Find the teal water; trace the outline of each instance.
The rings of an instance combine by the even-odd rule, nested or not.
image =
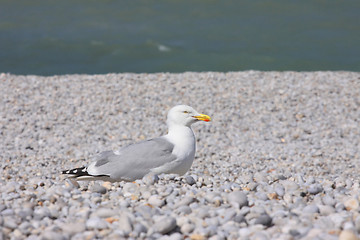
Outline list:
[[[282,71],[286,70],[303,71],[326,70],[341,70],[360,71],[360,0],[329,1],[319,0],[275,0],[271,1],[241,0],[218,1],[212,0],[160,0],[156,1],[138,0],[125,1],[105,0],[66,0],[60,1],[30,0],[0,0],[0,72],[8,72],[16,74],[31,74],[44,75],[82,73],[95,74],[125,72],[149,72],[219,71],[264,70]]]

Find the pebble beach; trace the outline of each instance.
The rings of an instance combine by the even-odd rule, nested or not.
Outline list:
[[[222,73],[217,72],[137,74],[130,73],[99,75],[23,76],[0,73],[0,167],[0,239],[163,239],[179,240],[226,239],[281,239],[286,240],[299,239],[354,240],[360,237],[360,72],[271,72],[245,71]],[[183,176],[169,174],[149,175],[134,182],[75,182],[65,178],[60,171],[88,165],[97,153],[107,150],[115,150],[132,143],[166,134],[166,116],[169,109],[177,104],[185,104],[212,118],[211,122],[193,124],[193,129],[197,139],[197,148],[194,162],[190,170]]]

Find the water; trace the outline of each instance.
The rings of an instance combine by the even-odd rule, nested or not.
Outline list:
[[[341,70],[360,71],[360,0],[329,1],[321,0],[304,1],[286,0],[261,1],[249,0],[245,1],[233,0],[226,1],[204,0],[159,0],[155,1],[145,0],[118,1],[72,0],[55,1],[35,0],[0,0],[0,72],[8,72],[16,74],[29,74],[46,75],[80,73],[97,74],[113,72],[164,72],[211,71],[272,70],[280,71],[287,70],[303,71],[326,70]]]

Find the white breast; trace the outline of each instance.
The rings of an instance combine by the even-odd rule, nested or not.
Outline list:
[[[190,168],[193,162],[195,154],[196,147],[195,138],[194,134],[191,128],[184,126],[178,126],[170,129],[168,136],[167,134],[165,137],[167,140],[174,144],[174,148],[172,153],[178,157],[171,165],[173,165],[165,172],[171,173],[175,173],[181,175],[185,174]]]

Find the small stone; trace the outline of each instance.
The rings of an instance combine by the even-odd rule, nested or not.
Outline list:
[[[275,192],[277,195],[282,197],[283,195],[284,197],[285,191],[284,185],[283,187],[281,184],[276,184],[274,188]]]
[[[54,196],[50,196],[50,201],[49,199],[50,203],[54,204],[57,200],[58,199]]]
[[[325,195],[322,199],[322,200],[325,205],[334,206],[335,206],[336,202],[336,200],[332,197],[328,195]]]
[[[214,203],[216,198],[220,197],[220,194],[216,192],[207,192],[205,196],[204,197],[206,201],[210,203]]]
[[[67,178],[65,181],[65,186],[69,188],[80,188],[80,186],[78,182],[76,180]]]
[[[174,204],[176,205],[174,207],[176,208],[180,206],[185,205],[187,206],[196,201],[197,200],[193,197],[187,196],[183,198],[178,202]]]
[[[131,232],[133,228],[132,222],[131,221],[128,215],[124,213],[122,214],[121,215],[119,219],[119,225],[120,229],[124,231],[127,234]]]
[[[163,216],[159,218],[155,221],[155,222],[153,226],[153,230],[162,234],[166,234],[172,231],[177,226],[175,218],[168,216]]]
[[[308,206],[304,207],[303,212],[308,213],[319,213],[320,211],[318,206],[314,205],[306,205]]]
[[[238,223],[246,222],[245,221],[245,217],[243,215],[239,214],[238,214],[236,215],[235,215],[233,220]]]
[[[186,184],[187,182],[189,185],[193,185],[197,182],[195,180],[191,175],[190,177],[189,175],[185,177]]]
[[[256,194],[255,194],[258,199],[265,201],[269,199],[268,195],[270,194],[267,195],[266,193],[262,192],[256,192]]]
[[[103,182],[102,186],[106,188],[108,190],[110,190],[112,187],[112,183],[107,181],[105,182]]]
[[[195,233],[195,234],[190,235],[190,239],[193,240],[205,240],[206,239],[206,235],[205,237],[204,235],[199,233]]]
[[[148,199],[148,203],[153,206],[160,207],[162,207],[165,203],[166,202],[157,195],[153,195]]]
[[[313,195],[315,195],[323,191],[323,187],[319,184],[313,184],[312,185],[311,184],[307,190],[308,192],[309,193]]]
[[[10,217],[5,217],[4,220],[3,226],[8,228],[11,229],[15,229],[19,226],[18,225],[15,220],[14,218]]]
[[[70,234],[70,235],[74,235],[78,233],[84,232],[86,228],[85,223],[83,222],[74,222],[72,223],[66,223],[61,226],[61,227],[63,231]]]
[[[46,217],[50,217],[50,210],[46,207],[41,207],[36,209],[35,208],[33,215],[34,215],[34,219],[36,220],[40,220]]]
[[[176,232],[174,233],[167,237],[169,238],[166,239],[171,240],[182,240],[183,238],[183,237],[180,233]]]
[[[136,184],[131,182],[127,182],[129,183],[125,183],[123,187],[124,196],[127,197],[131,196],[131,195],[136,193],[138,190],[138,188]]]
[[[100,208],[95,211],[95,212],[91,214],[91,217],[93,217],[106,218],[114,216],[116,213],[117,212],[112,209],[108,208]]]
[[[179,213],[185,214],[189,214],[193,211],[192,210],[189,206],[182,205],[184,206],[181,206],[177,208],[176,207],[176,212]]]
[[[346,210],[350,211],[351,210],[357,210],[359,207],[359,201],[357,199],[353,198],[347,198],[349,199],[345,200],[344,205],[346,209]]]
[[[61,213],[57,210],[59,209],[51,208],[49,209],[50,213],[49,217],[52,219],[56,219],[59,218],[60,214]]]
[[[281,182],[284,187],[286,192],[293,192],[297,190],[298,188],[299,190],[299,186],[296,182],[288,180],[285,180],[281,181]]]
[[[25,239],[25,235],[24,237],[22,233],[19,229],[15,229],[12,234],[15,239]],[[0,237],[1,239],[1,234]]]
[[[341,231],[341,232],[339,236],[339,240],[358,240],[357,236],[356,235],[353,231],[348,230],[345,230]]]
[[[145,175],[142,179],[142,180],[145,184],[149,186],[149,185],[153,185],[159,181],[159,178],[157,174],[150,172],[149,174]]]
[[[98,217],[93,217],[91,218],[86,221],[86,225],[87,229],[104,229],[108,227],[107,222],[104,220]]]
[[[186,224],[182,225],[180,230],[183,234],[187,234],[192,233],[195,228],[195,225],[191,223],[184,223]]]
[[[139,234],[141,233],[145,233],[147,232],[147,228],[142,224],[141,223],[137,223],[134,225],[134,229],[133,231]]]
[[[54,231],[46,231],[42,233],[41,238],[41,239],[48,240],[62,240],[66,239],[62,234]]]
[[[335,204],[335,208],[337,212],[340,212],[346,209],[344,204],[340,202],[339,202]]]
[[[95,183],[90,189],[90,191],[96,193],[105,194],[107,191],[107,189],[99,184],[97,183]]]
[[[19,225],[18,229],[23,233],[21,234],[28,235],[30,234],[32,229],[33,229],[32,225],[28,222],[23,222]]]
[[[327,216],[336,212],[334,207],[327,205],[319,205],[320,214],[324,216]]]
[[[2,204],[0,204],[0,212],[3,216],[2,212],[6,209],[6,206]]]
[[[15,214],[13,209],[6,209],[2,211],[1,214],[3,216],[11,216]]]
[[[255,220],[255,224],[259,224],[269,227],[272,225],[272,219],[268,214],[264,214],[260,216]]]
[[[239,208],[241,208],[245,206],[248,206],[248,200],[246,194],[240,191],[234,191],[236,192],[232,192],[227,195],[227,201],[232,204]]]
[[[278,199],[278,197],[277,193],[268,193],[267,196],[267,198],[271,200],[274,199]]]

